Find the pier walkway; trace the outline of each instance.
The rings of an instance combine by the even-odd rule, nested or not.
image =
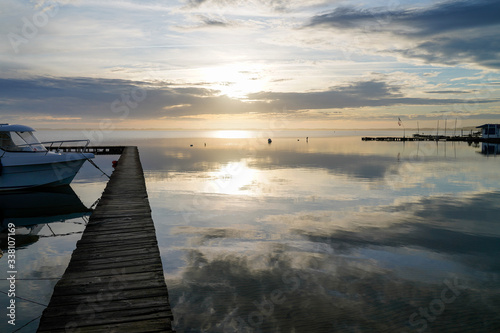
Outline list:
[[[70,152],[74,152],[93,153],[96,155],[121,155],[126,147],[122,146],[90,146],[86,147],[78,146],[47,146],[46,148],[51,151],[56,151],[65,153]]]
[[[362,141],[399,141],[403,142],[408,141],[447,141],[460,142],[477,143],[481,142],[492,143],[500,143],[500,139],[496,138],[487,138],[472,136],[443,136],[425,135],[420,136],[406,137],[362,137]]]
[[[145,181],[137,147],[126,147],[119,160],[118,165],[107,185],[102,197],[73,253],[69,264],[63,276],[56,285],[51,299],[41,318],[38,332],[172,332],[171,324],[173,317],[171,312],[155,230],[147,195]]]

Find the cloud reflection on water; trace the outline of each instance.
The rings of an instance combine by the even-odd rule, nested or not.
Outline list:
[[[500,237],[497,218],[494,212],[498,212],[500,192],[476,194],[460,200],[444,196],[428,198],[404,204],[382,207],[378,211],[347,214],[343,212],[307,212],[293,215],[269,216],[264,219],[281,228],[283,239],[263,239],[256,227],[246,225],[241,228],[181,228],[176,231],[190,235],[194,239],[186,250],[186,267],[179,278],[167,281],[175,308],[177,325],[188,331],[200,327],[209,332],[307,332],[376,332],[413,331],[408,318],[417,308],[427,306],[442,289],[444,280],[458,280],[463,294],[447,308],[435,323],[428,323],[433,331],[448,332],[458,331],[459,327],[477,332],[491,332],[500,327],[500,321],[496,315],[500,299],[498,285],[500,269],[496,259],[500,253]],[[371,248],[387,253],[387,258],[392,259],[391,254],[399,255],[402,260],[413,261],[413,275],[399,274],[399,270],[411,269],[412,262],[386,263],[383,257],[366,257],[363,248]],[[228,249],[225,244],[236,242],[253,242],[254,246],[241,253]],[[432,269],[432,260],[438,260],[457,271],[437,270],[433,272],[418,272]],[[473,213],[461,215],[459,210],[468,211],[472,209],[477,213],[484,210],[486,214],[480,218]],[[486,208],[476,204],[486,201],[494,204]],[[435,275],[433,279],[424,279],[425,274]]]
[[[163,251],[169,251],[163,257],[176,328],[185,332],[417,332],[423,323],[409,317],[421,308],[427,308],[446,286],[445,281],[454,281],[460,285],[461,294],[434,321],[427,320],[428,331],[451,332],[461,331],[490,332],[500,329],[500,319],[495,315],[500,307],[499,266],[496,259],[500,253],[500,229],[497,222],[500,194],[492,159],[486,160],[471,147],[450,145],[447,152],[436,145],[392,145],[385,143],[362,144],[360,138],[340,139],[325,138],[305,144],[294,139],[278,140],[271,145],[248,144],[245,140],[210,141],[205,148],[201,139],[189,147],[190,142],[170,140],[162,149],[147,147],[141,151],[147,166],[148,188]],[[415,159],[414,152],[424,148],[425,153]]]
[[[157,170],[168,170],[172,172],[188,172],[213,171],[225,165],[243,160],[247,162],[249,167],[261,170],[265,169],[312,168],[323,169],[333,172],[361,178],[372,179],[383,178],[387,171],[391,169],[396,161],[395,157],[377,155],[365,156],[355,154],[323,153],[312,153],[293,151],[264,149],[267,147],[257,149],[252,145],[201,149],[203,148],[193,149],[186,145],[184,147],[180,146],[169,147],[167,152],[162,154],[144,149],[140,150],[142,155],[150,154],[155,155],[155,159],[148,159],[147,168]]]

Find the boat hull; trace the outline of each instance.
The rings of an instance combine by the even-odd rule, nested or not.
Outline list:
[[[70,184],[73,180],[85,161],[89,158],[93,158],[93,154],[70,154],[76,156],[65,156],[59,155],[61,158],[50,156],[50,160],[47,160],[48,163],[31,164],[25,163],[16,163],[15,158],[11,160],[2,158],[2,166],[0,176],[0,191],[6,191],[17,190],[40,187],[52,187],[66,185]]]

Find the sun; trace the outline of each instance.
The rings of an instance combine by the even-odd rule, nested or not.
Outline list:
[[[219,90],[221,94],[233,98],[243,100],[247,98],[248,94],[265,90],[265,80],[262,76],[263,69],[257,65],[243,64],[230,64],[204,68],[201,70],[202,74],[202,80],[209,83],[211,89]]]

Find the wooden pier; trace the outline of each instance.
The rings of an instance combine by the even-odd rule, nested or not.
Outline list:
[[[74,152],[93,153],[96,155],[121,155],[126,147],[122,146],[90,146],[86,147],[80,146],[47,146],[46,148],[51,151],[64,152],[62,153]]]
[[[72,255],[70,262],[63,276],[56,285],[51,299],[41,318],[38,332],[172,332],[171,323],[173,319],[153,222],[137,147],[124,147],[116,169],[110,179],[101,199]]]
[[[422,141],[444,141],[476,143],[482,142],[493,143],[500,143],[500,139],[496,138],[485,138],[473,136],[444,136],[424,135],[419,136],[407,137],[362,137],[362,141],[386,141],[391,142]]]

